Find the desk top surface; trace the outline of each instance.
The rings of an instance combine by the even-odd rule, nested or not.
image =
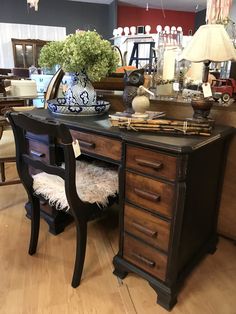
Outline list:
[[[21,96],[0,96],[0,101],[9,101],[24,100],[39,99],[43,99],[44,97],[44,95],[40,95],[36,94],[37,95]]]
[[[102,115],[90,116],[58,116],[44,109],[34,109],[29,113],[34,116],[41,119],[56,120],[67,125],[70,128],[75,130],[93,133],[119,139],[124,140],[128,143],[137,144],[146,147],[156,148],[177,153],[191,152],[210,143],[226,137],[236,132],[233,127],[223,126],[215,126],[211,136],[201,136],[179,135],[164,135],[153,132],[145,132],[120,129],[117,127],[111,126],[108,116],[110,112]]]

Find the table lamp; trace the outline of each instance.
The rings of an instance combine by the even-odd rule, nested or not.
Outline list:
[[[193,62],[203,62],[204,64],[203,76],[202,79],[203,85],[202,85],[204,94],[201,98],[196,100],[194,99],[192,100],[192,104],[194,112],[194,118],[199,119],[205,119],[208,117],[213,101],[210,100],[208,94],[204,91],[208,89],[211,94],[210,86],[208,82],[209,66],[210,62],[220,62],[236,60],[236,51],[230,38],[222,24],[207,24],[199,27],[192,39],[187,46],[183,51],[180,58],[182,60],[187,60]]]

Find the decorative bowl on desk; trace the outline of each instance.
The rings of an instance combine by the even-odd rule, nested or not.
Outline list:
[[[48,109],[51,113],[59,115],[75,116],[79,116],[81,115],[85,116],[100,115],[108,111],[110,107],[110,103],[107,101],[101,100],[97,100],[96,105],[90,106],[84,106],[68,104],[64,101],[64,98],[58,98],[56,99],[48,100]]]

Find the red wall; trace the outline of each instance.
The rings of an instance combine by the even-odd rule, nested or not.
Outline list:
[[[163,27],[167,25],[172,26],[177,26],[175,27],[181,26],[183,30],[184,35],[188,35],[189,30],[192,30],[194,33],[195,17],[195,13],[191,12],[176,11],[170,10],[164,10],[164,15],[162,10],[158,9],[149,9],[147,12],[145,8],[143,8],[128,6],[118,5],[117,24],[118,27],[148,25],[152,26],[151,27],[151,33],[156,33],[156,26],[160,25]]]

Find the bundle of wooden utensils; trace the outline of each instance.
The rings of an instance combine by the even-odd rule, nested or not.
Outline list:
[[[112,125],[120,128],[124,128],[129,130],[140,131],[149,131],[163,133],[172,134],[193,135],[210,136],[213,128],[212,121],[199,121],[189,120],[167,119],[144,119],[138,118],[138,119],[114,115],[110,115],[110,120]]]

